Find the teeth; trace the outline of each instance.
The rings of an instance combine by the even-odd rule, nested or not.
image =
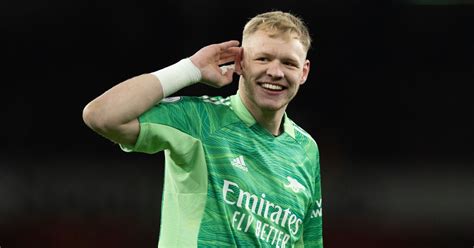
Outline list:
[[[262,86],[264,88],[274,90],[282,90],[283,88],[283,87],[278,85],[267,83],[263,83]]]

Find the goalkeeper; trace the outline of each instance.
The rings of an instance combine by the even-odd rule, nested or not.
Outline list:
[[[285,12],[273,11],[260,14],[249,20],[243,29],[242,46],[236,39],[203,47],[194,54],[160,70],[136,76],[118,84],[86,105],[83,112],[83,120],[94,131],[120,145],[123,150],[152,154],[165,151],[165,169],[159,247],[322,247],[322,206],[318,147],[313,138],[290,119],[286,112],[287,106],[307,79],[310,69],[307,53],[311,45],[311,39],[307,27],[299,17]],[[201,83],[220,88],[231,83],[234,73],[239,74],[238,89],[235,95],[224,97],[208,97],[172,96],[181,89],[192,84]]]

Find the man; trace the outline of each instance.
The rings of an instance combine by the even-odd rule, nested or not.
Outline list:
[[[259,247],[322,247],[321,193],[319,167],[319,152],[315,141],[285,115],[286,108],[308,76],[310,64],[306,57],[311,41],[307,28],[300,19],[289,13],[275,11],[261,14],[251,19],[244,27],[242,45],[237,41],[229,41],[204,47],[189,58],[184,59],[175,64],[150,74],[144,74],[125,81],[115,86],[88,104],[83,111],[84,122],[95,131],[113,141],[120,144],[123,150],[150,153],[165,151],[165,170],[159,247]],[[233,73],[240,75],[237,94],[226,98],[218,97],[168,97],[183,87],[200,82],[216,87],[221,87],[232,82]]]

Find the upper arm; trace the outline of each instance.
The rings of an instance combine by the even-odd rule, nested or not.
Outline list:
[[[110,128],[105,129],[103,135],[109,139],[121,145],[131,151],[148,152],[156,152],[165,149],[169,143],[169,139],[174,139],[175,137],[167,135],[163,135],[163,132],[167,133],[167,127],[174,129],[193,137],[197,139],[201,137],[203,129],[203,125],[201,120],[203,115],[207,116],[206,112],[203,112],[202,107],[195,103],[194,100],[181,98],[165,101],[154,106],[141,115],[137,118],[127,123]]]
[[[114,142],[128,146],[134,146],[138,138],[139,133],[140,131],[140,127],[138,119],[133,119],[133,120],[120,126],[110,134],[108,138]]]
[[[136,118],[131,121],[127,123],[119,125],[113,126],[103,125],[105,126],[96,125],[92,125],[94,124],[85,122],[89,127],[97,133],[106,138],[116,143],[122,144],[128,146],[134,146],[137,140],[140,130],[139,120]]]

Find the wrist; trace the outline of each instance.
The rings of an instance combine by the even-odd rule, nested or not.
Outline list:
[[[167,97],[173,94],[179,90],[183,88],[196,83],[200,81],[202,76],[200,70],[192,62],[189,58],[185,58],[174,64],[159,70],[151,73],[158,78],[161,84],[163,92],[163,98]]]

